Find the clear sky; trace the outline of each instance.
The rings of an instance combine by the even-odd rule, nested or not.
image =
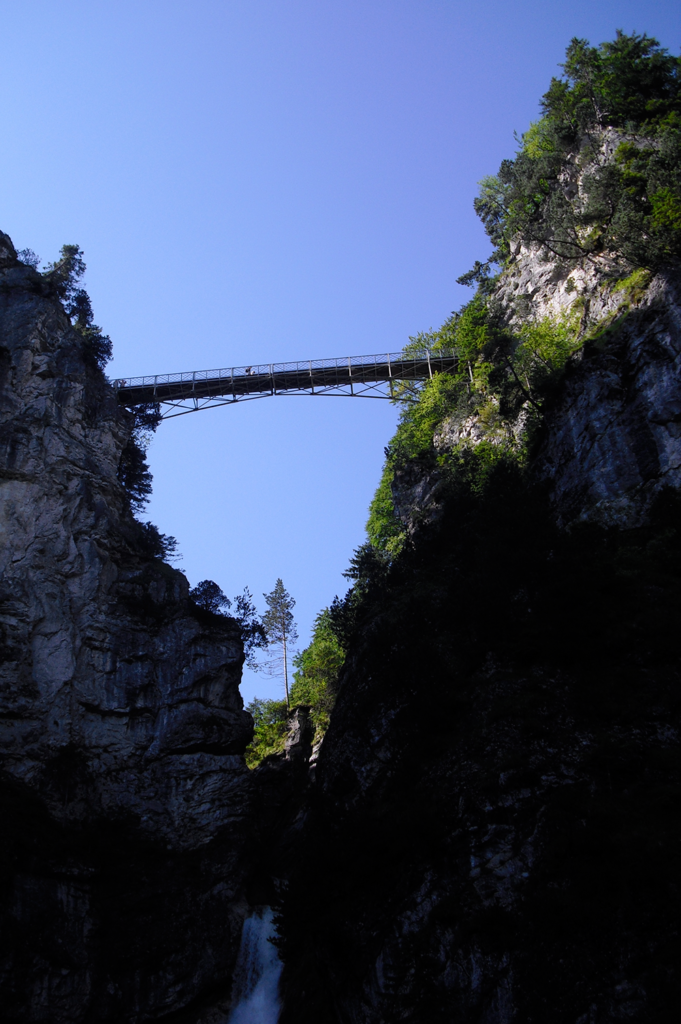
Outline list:
[[[112,377],[399,350],[413,333],[438,325],[471,294],[454,280],[490,250],[472,209],[477,181],[515,151],[513,132],[526,130],[572,36],[609,40],[618,28],[652,34],[676,54],[681,42],[681,6],[677,0],[485,0],[67,0],[0,1],[1,138],[3,143],[1,228],[48,262],[65,242],[82,245],[88,266],[86,281],[98,322],[115,342]],[[165,532],[177,536],[190,583],[211,577],[231,596],[248,585],[258,600],[280,576],[296,600],[302,646],[307,642],[314,615],[347,587],[340,573],[363,538],[367,511],[398,413],[387,401],[281,396],[186,416],[162,424],[149,452],[155,486],[148,516]],[[277,681],[247,674],[242,688],[245,698],[280,695]]]

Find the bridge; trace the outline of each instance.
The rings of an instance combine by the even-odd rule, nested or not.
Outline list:
[[[425,351],[413,356],[396,353],[297,362],[275,363],[142,377],[117,379],[112,382],[120,404],[131,407],[147,404],[158,404],[164,419],[208,408],[274,395],[321,395],[394,399],[415,393],[419,382],[429,379],[436,373],[453,371],[456,367],[456,357],[452,351],[434,353]]]

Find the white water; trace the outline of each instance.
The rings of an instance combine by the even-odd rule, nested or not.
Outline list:
[[[278,986],[282,965],[276,948],[268,939],[274,936],[273,913],[270,907],[259,907],[244,921],[240,948],[235,969],[232,995],[233,1007],[227,1024],[277,1024],[280,1008]]]

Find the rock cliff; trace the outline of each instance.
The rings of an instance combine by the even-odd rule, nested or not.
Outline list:
[[[3,811],[0,991],[4,1020],[56,1022],[146,1020],[195,1007],[213,990],[226,999],[257,854],[252,853],[272,807],[267,780],[257,789],[242,756],[253,730],[238,690],[244,649],[236,622],[198,609],[189,599],[185,576],[146,552],[144,534],[116,473],[134,422],[92,361],[44,275],[19,262],[8,236],[0,238],[0,757]]]
[[[506,362],[527,320],[572,325],[570,354],[543,393],[539,417],[529,375],[502,416],[503,389],[484,395],[472,372],[433,429],[431,452],[401,460],[392,478],[393,516],[404,532],[392,555],[364,551],[365,575],[336,618],[347,654],[328,733],[314,748],[308,707],[295,711],[285,754],[249,773],[242,757],[253,727],[237,692],[244,652],[236,622],[201,610],[190,600],[186,578],[151,553],[118,474],[134,421],[118,404],[45,277],[19,262],[9,239],[0,235],[0,686],[0,795],[5,826],[0,850],[0,997],[6,1019],[27,1022],[168,1021],[217,1024],[226,1017],[241,926],[250,906],[276,902],[284,961],[282,1024],[451,1024],[665,1022],[679,1002],[678,804],[681,786],[678,620],[681,609],[681,307],[678,269],[619,277],[593,259],[570,269],[531,246],[515,245],[505,271],[487,295]],[[484,477],[470,478],[471,452],[503,450],[510,458],[487,460]]]
[[[465,487],[447,468],[447,454],[504,443],[510,451],[521,434],[529,403],[509,422],[461,404],[434,429],[434,456],[402,462],[391,483],[395,512],[407,529],[407,543],[391,567],[366,578],[333,717],[319,755],[299,867],[283,909],[285,1024],[313,1022],[560,1022],[671,1021],[680,994],[674,959],[679,940],[679,892],[674,865],[680,839],[674,809],[681,793],[679,698],[681,666],[674,636],[681,605],[681,439],[681,313],[678,272],[633,275],[625,286],[586,265],[577,274],[520,247],[488,298],[498,322],[512,330],[519,308],[534,318],[579,315],[582,341],[546,399],[541,423],[521,469],[501,462],[484,487]]]
[[[503,321],[511,330],[518,322],[518,305],[526,316],[576,319],[586,340],[569,364],[560,392],[546,409],[542,443],[533,451],[534,475],[549,484],[558,521],[565,526],[580,520],[627,527],[642,524],[657,493],[666,486],[681,486],[681,409],[680,378],[681,298],[677,273],[638,273],[629,285],[603,273],[603,268],[589,266],[575,270],[547,262],[537,250],[521,248],[497,288],[492,300]],[[426,472],[417,464],[407,464],[396,476],[393,491],[396,510],[406,523],[432,520],[440,506],[442,474],[431,467]],[[490,438],[490,429],[476,411],[468,417],[455,415],[443,421],[435,437],[437,451],[442,455],[464,442],[474,445]],[[526,410],[507,428],[517,436],[523,432]]]

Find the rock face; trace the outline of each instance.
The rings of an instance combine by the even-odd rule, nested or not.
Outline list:
[[[653,277],[640,270],[625,284],[607,276],[608,267],[586,266],[571,270],[541,260],[539,252],[521,248],[494,296],[508,323],[514,324],[519,305],[535,317],[577,318],[588,340],[582,350],[571,360],[564,388],[547,417],[546,438],[536,457],[536,474],[550,484],[559,520],[563,525],[579,520],[628,527],[642,523],[655,496],[665,486],[681,486],[681,307],[678,274],[670,272]]]
[[[208,988],[229,994],[230,966],[236,953],[250,875],[248,847],[257,831],[253,777],[241,756],[253,730],[238,690],[244,651],[236,622],[199,610],[189,599],[185,576],[145,552],[143,531],[133,518],[116,470],[132,427],[132,415],[120,409],[100,370],[89,363],[81,339],[41,275],[18,261],[9,238],[0,237],[0,706],[0,759],[4,813],[0,990],[4,1020],[61,1022],[151,1019],[200,1002]]]
[[[2,341],[2,469],[0,519],[3,619],[5,627],[0,748],[5,773],[39,793],[57,820],[76,820],[96,814],[136,816],[141,828],[175,846],[197,846],[236,814],[247,773],[241,756],[253,728],[238,691],[243,653],[235,623],[190,607],[186,578],[166,565],[135,553],[135,526],[116,471],[131,428],[131,416],[118,408],[113,394],[95,370],[86,366],[76,335],[58,303],[40,294],[41,276],[8,257],[3,271],[0,334]]]
[[[116,475],[132,426],[43,277],[18,261],[9,239],[0,235],[0,806],[0,1002],[5,1020],[39,1024],[167,1021],[220,1024],[227,1016],[241,926],[251,906],[279,902],[285,990],[281,1024],[533,1024],[660,1024],[678,1013],[679,888],[677,811],[681,785],[678,619],[681,614],[681,403],[679,284],[671,275],[631,280],[625,292],[586,270],[571,277],[519,249],[494,298],[509,323],[521,306],[542,316],[580,313],[587,338],[551,399],[527,479],[500,474],[490,495],[448,493],[432,463],[408,463],[395,478],[395,508],[412,536],[391,570],[367,585],[328,734],[311,753],[312,725],[304,707],[293,716],[286,754],[249,773],[242,755],[253,729],[238,692],[243,651],[236,623],[196,608],[183,575],[152,555]],[[467,414],[442,422],[434,440],[440,450],[490,439],[496,419]]]
[[[412,541],[389,574],[373,584],[344,669],[338,699],[317,761],[315,791],[283,914],[285,1000],[281,1024],[432,1022],[465,1024],[671,1022],[681,995],[672,949],[679,948],[681,909],[675,863],[678,849],[677,802],[681,793],[681,670],[675,624],[681,611],[681,325],[678,276],[635,277],[625,293],[587,271],[579,278],[577,296],[588,339],[553,394],[525,481],[501,476],[488,499],[448,495],[433,462],[413,460],[395,474],[392,497]],[[558,316],[576,300],[566,273],[521,252],[495,298],[508,322],[514,317],[519,289],[537,316]],[[445,420],[434,436],[440,450],[490,439],[490,430],[476,415]]]
[[[534,476],[548,484],[559,523],[566,527],[579,521],[631,528],[644,522],[654,499],[665,486],[681,487],[681,296],[678,275],[660,274],[653,279],[643,273],[629,288],[618,286],[596,269],[569,271],[541,261],[537,252],[522,250],[492,299],[508,324],[514,326],[518,305],[535,317],[572,317],[582,321],[582,329],[589,340],[570,361],[558,396],[546,411],[543,440],[533,455]],[[435,519],[442,512],[440,471],[413,463],[398,470],[392,487],[396,512],[410,530]],[[494,438],[489,426],[476,415],[444,421],[434,439],[439,453],[445,453],[463,441],[471,445]],[[525,425],[523,413],[509,431],[518,436]],[[498,441],[507,435],[500,430]]]
[[[660,275],[651,283],[637,303],[622,313],[615,338],[602,337],[588,343],[570,368],[564,388],[547,418],[545,440],[536,457],[536,474],[550,484],[561,524],[586,521],[631,528],[644,522],[656,495],[666,486],[681,487],[681,298],[678,279]]]

